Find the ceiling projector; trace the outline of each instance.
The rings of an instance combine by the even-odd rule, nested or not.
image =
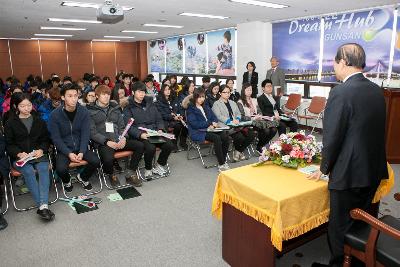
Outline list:
[[[100,6],[97,10],[97,20],[107,24],[113,24],[123,20],[124,16],[123,8],[119,5],[117,4],[113,4],[113,2],[109,0],[106,0],[103,5]]]

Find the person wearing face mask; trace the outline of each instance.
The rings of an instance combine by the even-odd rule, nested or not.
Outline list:
[[[259,73],[255,72],[256,67],[254,62],[251,61],[247,63],[246,67],[247,71],[243,73],[243,82],[242,84],[248,83],[251,84],[252,88],[252,92],[251,97],[253,98],[257,98],[258,92],[258,74]]]

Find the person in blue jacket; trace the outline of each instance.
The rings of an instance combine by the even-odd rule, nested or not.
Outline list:
[[[71,192],[73,188],[71,181],[71,177],[69,173],[68,167],[71,162],[80,163],[84,160],[88,162],[83,171],[76,177],[86,191],[92,191],[92,186],[89,179],[99,166],[100,161],[96,154],[88,149],[90,134],[90,116],[88,110],[84,107],[78,104],[78,90],[80,90],[76,83],[64,85],[61,90],[61,97],[64,103],[50,114],[49,124],[48,126],[53,143],[57,149],[56,166],[56,172],[63,182],[65,191]]]
[[[201,87],[194,90],[193,96],[187,110],[187,122],[190,136],[193,141],[198,142],[210,141],[214,144],[214,148],[215,152],[218,162],[218,167],[219,171],[221,171],[229,169],[229,165],[226,163],[226,159],[228,151],[229,145],[229,139],[228,135],[226,131],[212,132],[212,130],[218,127],[218,119],[208,105],[204,105],[205,97],[205,90]]]
[[[171,92],[170,86],[167,84],[163,84],[161,88],[160,92],[157,97],[157,101],[155,102],[156,106],[162,117],[167,128],[173,128],[173,133],[176,139],[173,140],[175,147],[179,138],[180,141],[179,145],[185,150],[188,148],[186,141],[188,132],[186,128],[182,122],[184,119],[184,114],[180,114],[179,104],[176,98]]]
[[[60,90],[57,88],[51,88],[48,93],[49,97],[46,101],[39,106],[38,111],[42,119],[43,120],[47,123],[48,123],[51,112],[61,105],[61,97]]]

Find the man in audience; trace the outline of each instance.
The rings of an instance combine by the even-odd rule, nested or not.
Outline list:
[[[89,85],[87,85],[84,89],[84,93],[86,93],[90,91],[94,91],[97,85],[98,85],[98,81],[97,77],[93,75],[89,80]]]
[[[75,84],[67,84],[61,90],[61,97],[63,101],[63,105],[54,110],[50,115],[49,124],[49,128],[52,140],[57,149],[56,166],[56,172],[63,182],[65,191],[71,192],[73,187],[68,169],[70,162],[81,163],[83,159],[88,162],[82,173],[78,174],[77,179],[83,186],[86,191],[92,191],[92,186],[89,179],[99,166],[99,160],[96,154],[88,149],[88,145],[90,136],[90,127],[89,123],[90,117],[86,108],[78,104],[78,86]]]
[[[52,88],[59,88],[60,84],[60,79],[59,77],[55,75],[55,77],[54,75],[51,79]]]
[[[381,180],[388,178],[385,148],[385,121],[386,115],[385,102],[382,89],[377,85],[364,77],[362,73],[366,58],[364,50],[359,44],[349,43],[339,47],[334,62],[334,69],[337,79],[344,82],[331,90],[324,116],[324,122],[322,159],[320,170],[308,178],[319,179],[322,174],[330,175],[328,185],[330,200],[330,210],[328,230],[328,242],[331,254],[329,265],[334,267],[343,266],[344,254],[344,236],[353,224],[350,214],[351,210],[357,208],[368,210]],[[327,266],[315,262],[312,266]]]
[[[280,100],[280,98],[286,91],[285,74],[283,69],[279,68],[279,61],[277,57],[273,56],[270,60],[271,67],[272,68],[267,71],[266,78],[267,80],[271,80],[272,82],[273,87],[272,96],[277,96]]]
[[[116,187],[120,185],[118,178],[114,173],[113,166],[114,152],[123,150],[134,151],[130,161],[129,167],[131,174],[126,176],[127,182],[135,186],[139,186],[143,185],[136,174],[137,167],[144,151],[144,146],[142,142],[132,139],[126,139],[125,136],[121,136],[125,128],[125,124],[121,112],[120,106],[114,101],[110,101],[111,89],[105,85],[100,85],[95,90],[96,98],[96,102],[87,105],[91,118],[90,122],[91,138],[94,141],[99,153],[103,166],[104,172],[111,182],[112,186]]]
[[[153,102],[152,98],[146,96],[146,85],[141,82],[135,82],[132,87],[133,91],[133,95],[130,97],[128,106],[123,110],[125,123],[127,123],[130,118],[134,118],[134,122],[129,131],[129,136],[134,139],[139,140],[144,144],[145,177],[149,178],[153,174],[157,174],[161,176],[167,175],[168,172],[167,167],[167,160],[174,147],[173,143],[168,139],[161,143],[152,144],[149,140],[149,134],[139,129],[139,127],[142,127],[161,132],[165,128],[163,119]],[[156,151],[156,147],[160,147],[161,151],[156,164],[153,169],[152,167],[153,159]]]
[[[207,93],[208,88],[210,85],[210,77],[208,76],[204,76],[202,77],[202,81],[203,85],[202,83],[202,87]]]

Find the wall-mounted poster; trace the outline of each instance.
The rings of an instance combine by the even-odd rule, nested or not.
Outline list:
[[[396,40],[395,38],[394,53],[393,63],[392,72],[392,78],[400,79],[400,11],[398,14],[397,21]]]
[[[320,37],[320,18],[309,18],[307,19],[295,20],[279,23],[274,23],[272,26],[273,31],[272,35],[273,39],[273,56],[277,57],[279,61],[279,67],[285,71],[287,79],[302,80],[317,80],[318,69],[319,67]]]
[[[205,33],[199,33],[201,34],[189,35],[184,37],[185,54],[185,73],[194,74],[206,74],[206,63],[207,59],[206,56],[207,50],[206,46]]]
[[[165,40],[151,40],[153,41],[149,41],[149,47],[150,67],[150,71],[153,72],[165,72]]]
[[[182,73],[183,71],[183,46],[184,46],[183,42],[184,42],[182,37],[174,37],[176,38],[171,38],[167,39],[166,44],[166,72],[169,73]]]
[[[209,59],[208,68],[209,68],[208,73],[213,74],[228,76],[235,76],[235,45],[235,33],[236,35],[235,29],[225,29],[225,30],[210,32],[207,33],[208,55]]]
[[[333,73],[333,63],[338,47],[345,43],[356,43],[360,45],[364,48],[366,55],[366,66],[364,71],[368,77],[373,77],[382,76],[387,73],[390,59],[390,50],[393,22],[393,8],[387,8],[383,9],[376,9],[360,12],[352,12],[339,14],[326,17],[324,39],[324,51],[322,68],[324,81],[335,81],[336,79]]]

